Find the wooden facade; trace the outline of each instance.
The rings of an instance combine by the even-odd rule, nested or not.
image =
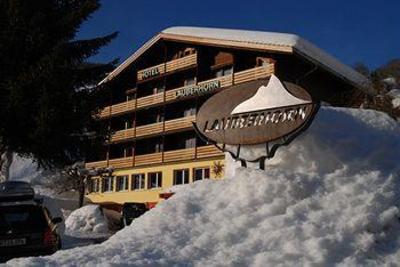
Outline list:
[[[192,168],[190,173],[191,181],[196,181],[195,169],[204,168],[210,170],[213,164],[223,164],[224,155],[216,148],[205,143],[197,137],[192,126],[199,108],[210,96],[232,86],[260,79],[265,79],[275,74],[284,79],[304,86],[312,96],[327,102],[333,93],[323,89],[334,86],[351,90],[353,86],[303,58],[293,54],[294,50],[290,47],[259,44],[239,44],[232,41],[206,41],[202,38],[176,36],[172,34],[161,34],[149,41],[130,58],[114,71],[102,82],[105,90],[110,90],[110,98],[98,115],[98,119],[107,124],[112,133],[110,139],[106,142],[104,153],[89,160],[86,164],[86,168],[113,168],[115,176],[128,176],[131,180],[138,174],[144,174],[146,179],[145,188],[129,190],[115,202],[156,202],[160,200],[155,192],[161,192],[169,186],[176,185],[175,168]],[[90,190],[88,198],[95,202],[113,202],[113,194],[104,194],[105,190],[117,193],[118,186],[115,180],[111,186],[100,178],[94,178],[97,184],[96,190]],[[154,189],[150,184],[154,171],[169,179]],[[206,174],[207,178],[216,178],[220,175]],[[325,77],[326,83],[317,77]],[[133,185],[133,181],[129,180],[129,186]],[[314,71],[319,76],[311,75]]]

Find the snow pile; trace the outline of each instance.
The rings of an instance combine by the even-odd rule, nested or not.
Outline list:
[[[108,233],[108,230],[106,218],[104,216],[102,211],[98,205],[88,205],[73,211],[68,217],[65,222],[65,227],[66,227],[65,231],[68,235],[77,236],[89,236],[93,234]]]
[[[60,265],[91,266],[104,264],[142,266],[295,266],[312,265],[323,266],[336,264],[351,265],[379,265],[390,262],[396,264],[400,258],[400,226],[399,219],[400,171],[399,155],[400,151],[400,128],[398,123],[381,113],[375,111],[328,108],[323,107],[310,129],[290,145],[279,150],[275,159],[268,162],[266,171],[236,167],[236,163],[228,162],[227,179],[216,181],[204,180],[177,189],[175,195],[134,221],[130,227],[126,227],[102,244],[58,252],[50,257],[17,259],[8,263],[14,266],[56,266]]]
[[[322,107],[311,127],[299,138],[295,140],[287,147],[279,148],[274,158],[266,163],[267,168],[275,167],[281,169],[290,170],[294,172],[307,173],[313,172],[317,174],[330,173],[345,166],[349,168],[354,173],[369,169],[384,171],[387,173],[400,168],[400,162],[398,159],[400,155],[399,143],[400,133],[400,128],[399,123],[383,113],[372,110],[350,109],[326,107]],[[240,153],[246,157],[255,159],[264,154],[265,146],[258,147],[256,146],[243,147],[242,145]],[[241,166],[237,162],[234,166]]]
[[[13,180],[19,180],[33,183],[41,178],[41,171],[37,169],[37,164],[30,159],[26,158],[23,158],[15,154],[14,154],[12,163],[10,167],[10,179]]]
[[[400,108],[400,89],[393,89],[387,93],[388,96],[392,98],[392,104],[394,108]]]

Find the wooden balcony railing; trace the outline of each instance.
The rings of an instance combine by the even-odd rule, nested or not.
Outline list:
[[[85,167],[88,168],[105,168],[109,165],[108,164],[107,160],[102,160],[104,161],[89,162],[85,164]]]
[[[162,163],[162,152],[158,152],[160,153],[155,153],[151,154],[141,155],[136,156],[135,155],[133,167],[134,166],[148,165],[153,164]]]
[[[112,166],[114,168],[127,168],[132,166],[133,164],[133,157],[131,156],[132,157],[128,157],[113,159],[109,160],[108,165],[108,166]]]
[[[112,167],[117,169],[156,164],[165,163],[177,162],[189,160],[203,159],[215,157],[221,157],[225,155],[214,146],[202,146],[202,147],[182,149],[162,152],[143,155],[139,155],[135,156],[113,159],[108,161],[104,161],[92,162],[86,163],[86,168],[97,168]]]
[[[174,162],[179,161],[190,160],[195,159],[195,148],[188,148],[186,149],[181,149],[177,150],[169,151],[164,152],[164,162]]]
[[[194,122],[196,118],[195,116],[189,116],[176,119],[165,121],[165,127],[164,122],[154,123],[137,127],[124,130],[116,131],[111,137],[110,143],[115,143],[126,140],[141,137],[154,135],[159,134],[165,132],[171,132],[183,130],[188,129],[192,127],[192,122]]]
[[[176,119],[167,121],[165,123],[165,132],[172,132],[190,128],[192,128],[192,122],[195,122],[196,120],[196,116],[192,115],[194,116],[189,116]]]
[[[136,135],[133,137],[142,137],[148,135],[152,135],[160,133],[163,131],[163,122],[158,122],[160,123],[156,123],[140,126],[136,128]]]
[[[209,157],[220,156],[224,154],[217,148],[213,145],[209,145],[211,146],[207,146],[197,147],[196,156],[196,157],[200,159],[201,158],[205,158]]]
[[[138,81],[142,81],[162,75],[166,73],[172,72],[180,69],[184,69],[189,67],[194,66],[197,64],[197,53],[195,53],[181,58],[169,61],[166,63],[164,63],[144,69],[137,72],[137,79]]]
[[[177,93],[183,89],[193,87],[191,86],[187,86],[165,91],[165,102],[164,101],[164,93],[159,93],[144,97],[139,98],[136,100],[132,100],[125,102],[106,107],[102,110],[100,114],[100,118],[105,118],[122,114],[133,111],[133,110],[162,104],[163,103],[167,103],[172,102],[177,100]],[[204,81],[198,83],[198,85],[203,85],[215,81],[219,81],[219,85],[221,88],[228,87],[235,84],[243,83],[249,81],[268,77],[274,73],[274,64],[269,64],[271,65],[257,67],[235,73],[231,75],[228,75],[217,78]]]

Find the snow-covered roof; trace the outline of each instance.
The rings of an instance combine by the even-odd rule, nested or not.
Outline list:
[[[276,51],[290,53],[297,53],[322,66],[339,76],[345,79],[369,93],[373,93],[369,80],[364,76],[319,48],[308,41],[294,34],[272,32],[241,30],[215,28],[193,27],[185,27],[172,27],[164,30],[146,43],[129,58],[113,71],[103,82],[110,80],[135,60],[146,50],[153,44],[162,38],[169,39],[184,39],[193,38],[202,40],[210,44],[216,43],[217,44],[222,43],[232,46],[238,46],[255,47],[272,51]]]

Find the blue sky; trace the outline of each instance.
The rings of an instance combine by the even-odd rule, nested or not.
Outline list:
[[[394,0],[382,1],[362,0],[299,0],[295,1],[245,0],[238,1],[214,0],[185,1],[179,0],[149,0],[145,1],[131,0],[102,0],[102,8],[93,15],[92,19],[85,23],[78,34],[78,38],[90,38],[116,31],[120,32],[118,38],[100,52],[94,59],[98,61],[105,61],[120,57],[121,62],[136,50],[146,41],[163,29],[172,26],[200,26],[284,32],[295,33],[314,43],[347,64],[352,65],[357,62],[363,62],[371,68],[379,66],[394,58],[400,58],[400,0]]]

